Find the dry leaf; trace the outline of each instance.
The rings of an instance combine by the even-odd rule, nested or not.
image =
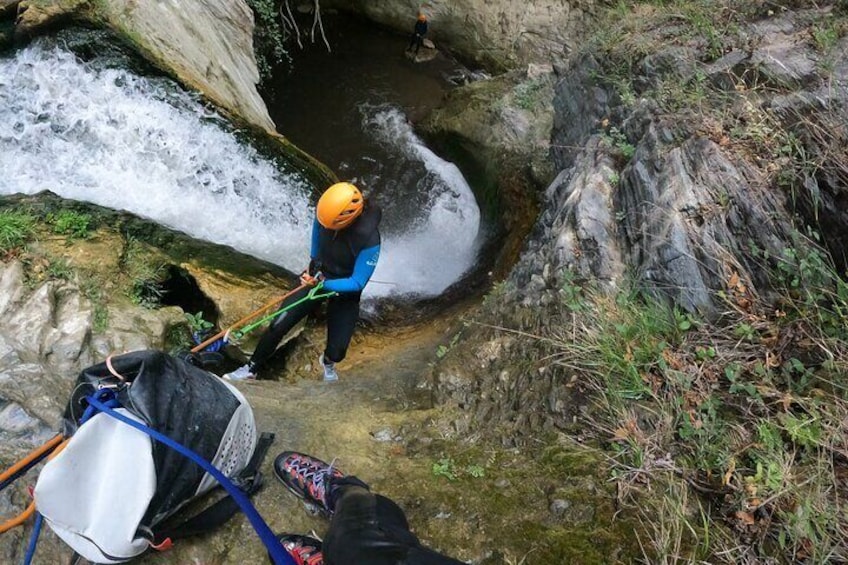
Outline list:
[[[762,345],[768,348],[771,348],[777,345],[778,341],[778,336],[768,336],[766,337],[762,337],[760,341]]]
[[[668,349],[664,349],[662,353],[663,358],[669,366],[671,368],[675,370],[679,370],[684,367],[684,363]]]
[[[743,511],[737,511],[735,514],[736,518],[737,518],[745,524],[748,525],[752,525],[755,523],[755,519],[752,513]]]
[[[738,283],[739,283],[739,277],[737,273],[733,272],[727,283],[728,287],[728,288],[732,290],[736,288]]]
[[[772,352],[766,352],[766,356],[765,363],[767,367],[772,368],[776,368],[780,366],[781,362],[779,356],[771,353]]]
[[[723,475],[722,486],[726,486],[729,484],[735,470],[735,458],[731,458],[729,464],[728,471]]]
[[[791,405],[793,401],[793,396],[789,393],[787,393],[782,397],[781,402],[783,404],[784,410],[788,412]]]
[[[627,441],[630,436],[630,432],[623,427],[618,427],[614,432],[613,441]]]

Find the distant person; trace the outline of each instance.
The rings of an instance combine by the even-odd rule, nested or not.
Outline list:
[[[408,52],[412,51],[414,46],[414,55],[417,55],[422,44],[425,36],[428,30],[428,24],[426,15],[423,13],[419,13],[415,24],[413,33],[410,39],[410,42],[406,50]]]
[[[319,199],[313,224],[309,267],[301,275],[300,281],[306,287],[291,296],[282,303],[281,308],[305,298],[316,284],[323,282],[322,291],[337,293],[327,299],[327,345],[319,359],[326,382],[338,381],[338,375],[334,365],[345,358],[359,315],[361,294],[373,273],[378,263],[381,241],[378,227],[381,219],[381,208],[365,199],[356,186],[347,182],[340,182],[329,187]],[[307,300],[276,317],[260,339],[249,363],[222,377],[231,380],[254,379],[258,369],[272,356],[283,337],[303,318],[314,311],[318,304],[313,300]]]
[[[372,494],[366,483],[353,476],[348,476],[319,459],[300,453],[288,451],[277,456],[274,465],[275,473],[288,489],[332,522],[323,542],[308,536],[293,534],[281,534],[279,538],[284,547],[297,562],[306,565],[460,565],[464,563],[424,547],[411,531],[404,513],[396,503],[384,496]]]

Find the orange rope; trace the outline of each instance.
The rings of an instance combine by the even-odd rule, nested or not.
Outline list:
[[[61,453],[67,446],[69,444],[70,438],[68,438],[58,445],[54,451],[47,457],[48,461],[53,459]]]
[[[192,353],[200,351],[212,343],[226,335],[230,331],[238,327],[243,325],[262,314],[273,307],[277,305],[297,292],[307,287],[305,284],[302,284],[281,297],[277,298],[250,314],[239,320],[226,329],[200,343],[190,350]]]
[[[52,453],[48,456],[48,460],[52,460],[55,457],[68,445],[69,439],[63,439],[63,435],[59,434],[23,459],[4,474],[4,476],[13,474],[13,469],[20,468],[22,463],[26,465],[25,461],[30,461],[35,457],[47,450],[53,448]],[[0,534],[23,524],[35,511],[35,501],[33,500],[25,510],[16,516],[0,524]]]
[[[63,438],[62,434],[58,434],[39,447],[34,450],[0,475],[0,482],[4,481],[13,475],[32,461],[47,452],[52,450],[62,442]]]
[[[0,535],[13,528],[22,525],[35,511],[35,501],[32,501],[26,510],[15,517],[0,524]]]

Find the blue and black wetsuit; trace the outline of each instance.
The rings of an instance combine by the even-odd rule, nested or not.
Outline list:
[[[361,215],[347,228],[340,230],[329,230],[323,227],[315,220],[313,224],[309,271],[311,275],[321,272],[324,276],[324,289],[339,294],[328,299],[327,318],[327,342],[323,357],[330,362],[338,362],[344,359],[359,315],[361,293],[376,268],[381,244],[379,228],[382,212],[377,205],[367,204]],[[281,340],[299,321],[312,312],[317,305],[315,301],[306,301],[277,317],[260,340],[249,364],[254,368],[263,363],[273,354]],[[282,305],[290,304],[306,296],[310,289],[306,288],[288,298]]]
[[[428,24],[426,20],[422,21],[418,20],[415,25],[413,33],[410,39],[410,42],[406,50],[409,51],[414,47],[414,53],[417,55],[421,46],[423,43],[423,39],[428,30]]]

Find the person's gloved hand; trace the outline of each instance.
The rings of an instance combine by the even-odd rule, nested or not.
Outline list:
[[[317,285],[324,278],[320,273],[310,274],[309,271],[304,271],[300,276],[300,284],[311,287]]]

